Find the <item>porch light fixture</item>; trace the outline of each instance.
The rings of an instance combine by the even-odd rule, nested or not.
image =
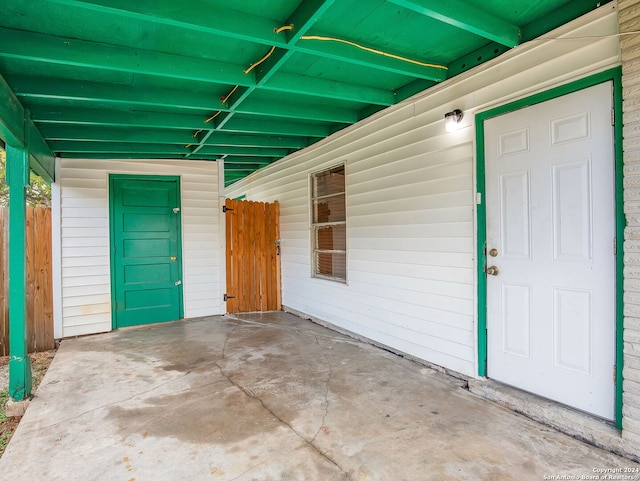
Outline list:
[[[445,114],[445,127],[447,132],[452,132],[456,131],[459,127],[459,123],[460,123],[463,117],[463,113],[460,109],[456,109],[452,111]]]

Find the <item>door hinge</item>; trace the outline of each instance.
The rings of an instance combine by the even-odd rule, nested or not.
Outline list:
[[[178,207],[172,209],[174,214],[176,214],[180,212],[180,208]]]
[[[615,108],[612,108],[611,111],[611,125],[614,126],[615,126]]]
[[[613,367],[613,382],[616,383],[617,381],[617,367],[615,364]]]
[[[476,204],[478,205],[482,204],[482,193],[480,192],[476,192]]]
[[[228,211],[232,211],[235,209],[231,208],[227,207],[228,206],[223,206],[222,208],[222,212],[225,213]]]
[[[617,237],[614,237],[613,242],[613,253],[615,257],[617,254]]]
[[[229,300],[230,299],[232,299],[236,297],[234,296],[230,296],[225,293],[223,297],[223,299],[225,302]]]

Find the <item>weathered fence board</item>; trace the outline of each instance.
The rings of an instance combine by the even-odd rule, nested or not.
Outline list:
[[[51,209],[42,206],[27,208],[26,219],[26,242],[27,306],[28,346],[29,352],[48,350],[54,348],[53,320],[52,258],[51,241]],[[7,246],[8,224],[8,214],[6,209],[0,209],[0,355],[9,355],[8,285],[7,264],[8,251]]]
[[[264,203],[226,199],[226,205],[227,283],[226,292],[229,297],[227,303],[227,312],[248,312],[276,310],[281,309],[279,247],[276,242],[279,237],[279,203]]]

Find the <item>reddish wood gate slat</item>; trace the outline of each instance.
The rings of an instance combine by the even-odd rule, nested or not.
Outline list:
[[[48,350],[54,348],[53,315],[51,228],[51,210],[43,206],[26,209],[26,246],[27,304],[28,346],[29,352]],[[9,355],[8,284],[7,266],[8,258],[7,242],[8,228],[8,214],[6,209],[0,209],[0,355]]]
[[[227,308],[229,313],[267,311],[281,309],[280,268],[279,247],[277,243],[279,236],[279,206],[278,202],[266,203],[228,199],[225,204],[226,208],[226,260],[227,282],[226,293],[228,297]]]

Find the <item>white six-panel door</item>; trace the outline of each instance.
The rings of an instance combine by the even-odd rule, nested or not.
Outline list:
[[[615,228],[614,161],[611,83],[605,83],[488,120],[485,124],[486,199],[487,219],[487,266],[496,266],[487,277],[487,373],[490,378],[557,401],[610,420],[614,419],[615,307]]]

